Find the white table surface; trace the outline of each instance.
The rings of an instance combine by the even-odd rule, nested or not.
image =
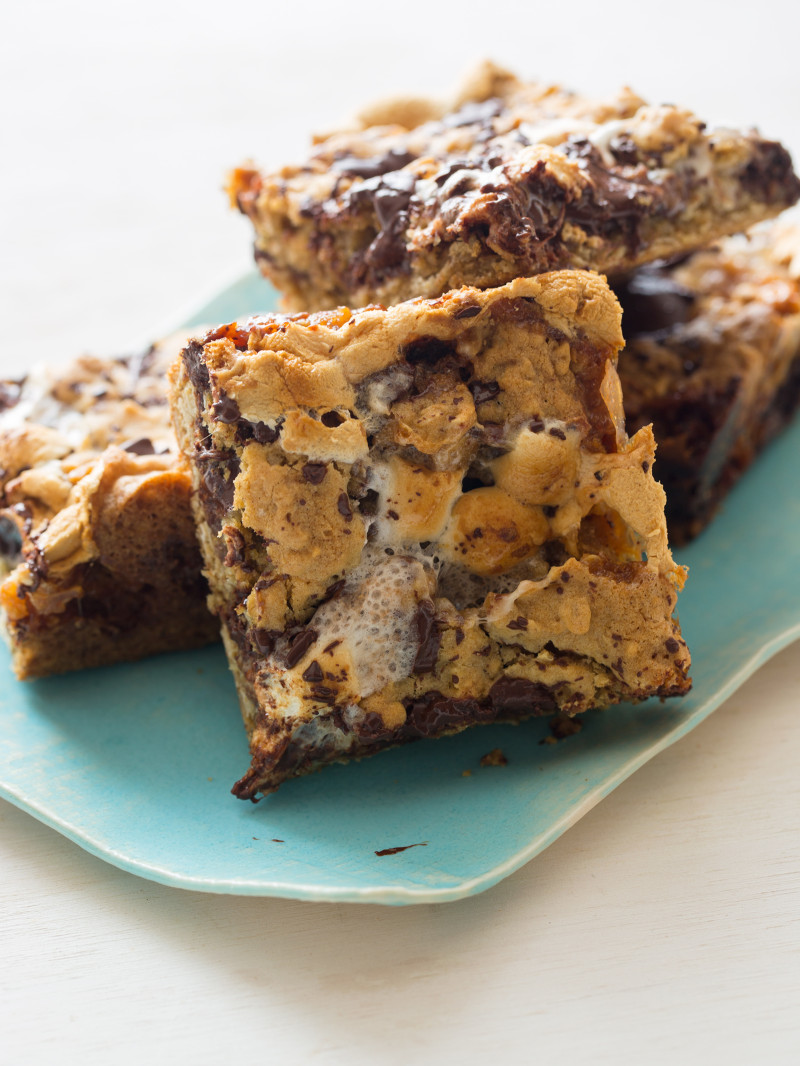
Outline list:
[[[0,1063],[218,1063],[246,1055],[259,1063],[389,1064],[413,1062],[740,1063],[800,1061],[800,714],[800,645],[781,653],[692,734],[651,762],[528,866],[480,897],[458,903],[397,909],[210,896],[173,890],[121,873],[6,803],[0,803]],[[800,154],[800,79],[795,52],[800,20],[796,3],[661,4],[439,5],[423,2],[280,5],[233,0],[223,4],[162,1],[29,3],[6,15],[0,92],[4,113],[0,187],[2,338],[0,372],[88,350],[114,353],[171,325],[227,278],[250,268],[249,227],[227,208],[221,188],[227,168],[251,155],[273,165],[299,158],[311,130],[329,128],[365,101],[402,90],[442,94],[484,54],[527,74],[602,93],[628,82],[651,100],[685,103],[718,124],[758,125]]]

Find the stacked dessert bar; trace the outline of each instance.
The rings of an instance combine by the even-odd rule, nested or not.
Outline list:
[[[796,278],[785,264],[763,271],[728,248],[701,252],[722,238],[775,216],[798,199],[800,188],[785,149],[753,132],[709,131],[697,117],[676,107],[650,107],[628,91],[605,103],[522,82],[488,65],[449,107],[415,100],[376,108],[355,127],[320,140],[304,165],[269,174],[248,166],[231,175],[231,199],[255,224],[257,260],[294,314],[259,316],[217,328],[185,349],[172,378],[178,440],[193,471],[193,503],[207,572],[250,739],[252,766],[233,791],[246,799],[271,791],[289,776],[418,737],[455,732],[473,723],[538,715],[572,716],[589,707],[687,692],[689,657],[673,611],[684,576],[667,549],[663,491],[653,477],[655,446],[647,405],[660,398],[664,423],[685,426],[678,402],[707,400],[716,411],[683,513],[679,533],[695,533],[724,487],[774,428],[750,429],[769,412],[773,428],[792,404],[775,396],[796,363]],[[742,316],[756,322],[740,279],[748,272],[772,318],[751,330],[753,352],[730,357],[720,329],[736,290]],[[632,350],[622,355],[622,376],[639,400],[625,413],[617,367],[620,307],[601,272],[643,313]],[[693,331],[719,340],[706,368],[694,341],[696,374],[676,372],[667,354],[690,344]],[[677,300],[679,309],[665,326],[648,320],[660,292]],[[687,260],[680,266],[646,266],[676,256]],[[781,300],[764,297],[780,281]],[[675,444],[695,445],[690,432]]]
[[[15,672],[22,679],[137,658],[158,652],[199,646],[216,639],[216,628],[205,607],[206,590],[189,507],[190,479],[180,464],[168,416],[165,382],[166,369],[188,339],[185,333],[165,339],[141,354],[124,360],[84,357],[59,368],[39,367],[20,380],[0,382],[0,605]]]

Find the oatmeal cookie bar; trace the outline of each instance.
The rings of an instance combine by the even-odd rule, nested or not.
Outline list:
[[[607,101],[593,101],[559,88],[526,83],[488,64],[449,107],[410,101],[371,109],[359,127],[320,139],[306,163],[268,175],[249,165],[233,172],[229,187],[231,200],[255,225],[255,256],[263,271],[284,294],[285,308],[302,310],[379,301],[387,305],[417,296],[431,297],[465,284],[484,288],[553,269],[579,267],[611,274],[699,248],[777,213],[798,199],[800,188],[786,149],[753,131],[709,130],[692,112],[673,106],[651,107],[627,89]]]
[[[616,288],[624,309],[623,326],[627,344],[619,362],[629,433],[651,422],[658,442],[658,474],[667,494],[666,513],[671,542],[682,543],[699,533],[710,520],[723,497],[764,446],[789,422],[800,400],[800,226],[781,222],[759,227],[748,236],[731,237],[716,247],[693,255],[678,265],[645,267]]]
[[[180,464],[168,415],[165,376],[167,368],[187,340],[185,333],[157,344],[138,357],[117,360],[83,357],[64,367],[34,370],[22,381],[0,383],[0,609],[16,675],[22,679],[137,658],[157,652],[203,645],[217,638],[219,629],[205,607],[206,590],[189,504],[190,478]]]
[[[412,739],[456,732],[471,724],[537,715],[574,715],[586,708],[687,692],[689,655],[673,613],[684,571],[674,565],[667,546],[663,491],[653,478],[654,441],[649,428],[627,437],[615,364],[621,342],[619,306],[602,277],[588,272],[559,272],[489,290],[463,288],[434,301],[419,299],[394,307],[258,317],[218,328],[187,347],[173,373],[173,412],[179,443],[193,468],[195,513],[207,572],[250,739],[253,765],[233,790],[243,799],[273,790],[286,777]]]

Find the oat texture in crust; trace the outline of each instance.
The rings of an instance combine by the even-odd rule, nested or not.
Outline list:
[[[676,265],[644,268],[616,287],[624,308],[623,329],[628,342],[619,362],[629,433],[651,423],[658,443],[658,472],[667,494],[667,519],[671,543],[683,543],[700,532],[711,519],[721,500],[763,447],[789,422],[800,400],[800,225],[780,221],[756,227],[748,236],[733,237]]]
[[[696,249],[778,213],[799,198],[800,188],[787,151],[753,131],[707,130],[697,115],[677,106],[651,106],[627,89],[607,100],[590,100],[560,88],[524,82],[487,63],[449,105],[407,99],[370,108],[356,127],[319,139],[305,164],[269,174],[250,164],[232,172],[229,187],[232,203],[252,220],[255,230],[255,256],[262,270],[284,294],[284,307],[299,310],[378,301],[389,304],[417,296],[431,297],[463,285],[486,287],[549,270],[578,266],[613,275],[645,263]]]
[[[486,291],[466,287],[434,301],[419,299],[397,306],[257,318],[218,328],[187,348],[173,372],[173,411],[180,444],[194,470],[196,516],[209,579],[250,738],[253,765],[233,791],[246,799],[271,790],[288,776],[415,738],[453,733],[473,723],[557,714],[572,716],[587,708],[687,692],[689,655],[673,613],[685,572],[674,565],[667,546],[663,490],[653,478],[654,441],[649,428],[627,437],[615,364],[621,342],[619,305],[599,274],[560,271]]]
[[[61,367],[37,367],[22,380],[0,382],[0,608],[16,674],[22,679],[137,658],[157,652],[202,645],[217,638],[218,626],[205,607],[206,588],[190,510],[190,477],[179,461],[166,398],[165,371],[188,339],[182,332],[127,360],[84,357]]]

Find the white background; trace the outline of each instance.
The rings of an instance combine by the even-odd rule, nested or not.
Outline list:
[[[800,787],[798,783],[800,654],[789,648],[696,731],[639,772],[545,853],[490,893],[461,903],[400,909],[213,897],[162,888],[110,868],[7,804],[0,804],[0,1063],[215,1063],[246,1055],[259,1063],[389,1064],[413,1062],[786,1063],[800,1060]],[[482,3],[194,3],[175,0],[29,2],[2,18],[0,225],[1,370],[21,369],[34,358],[66,358],[86,349],[113,354],[172,325],[223,282],[251,267],[249,224],[228,209],[222,189],[227,168],[251,157],[272,166],[302,158],[310,132],[330,128],[371,99],[399,92],[444,95],[481,57],[490,56],[523,74],[600,94],[627,83],[652,101],[685,103],[713,123],[760,127],[800,155],[800,86],[797,3]]]

